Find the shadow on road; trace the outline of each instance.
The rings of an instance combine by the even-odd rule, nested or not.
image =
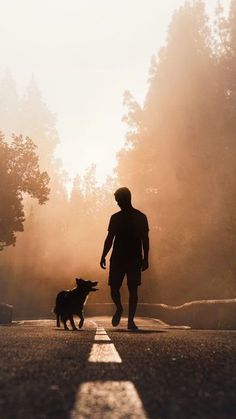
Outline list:
[[[149,334],[158,333],[156,334],[163,333],[167,333],[167,330],[161,330],[151,329],[147,330],[143,329],[140,329],[133,331],[125,329],[114,329],[116,330],[112,330],[111,333],[120,333],[137,334]],[[109,329],[108,332],[109,334]]]
[[[58,332],[62,332],[60,333],[64,332],[62,333],[67,334],[70,332],[74,334],[79,333],[86,333],[86,329],[79,329],[75,330],[69,329],[70,330],[65,330],[62,328],[54,328],[51,330]]]

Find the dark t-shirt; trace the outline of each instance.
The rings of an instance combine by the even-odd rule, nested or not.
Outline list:
[[[147,234],[149,230],[148,223],[146,215],[136,209],[132,208],[128,210],[122,210],[112,215],[111,219],[109,224],[108,231],[114,234],[115,236],[111,258],[111,262],[116,263],[141,263],[142,259],[142,242],[143,236]]]

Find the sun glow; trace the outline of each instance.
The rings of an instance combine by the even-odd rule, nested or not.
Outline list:
[[[167,29],[174,10],[182,4],[185,0],[170,0],[166,2],[154,0],[122,0],[118,2],[109,0],[72,0],[68,2],[61,0],[43,0],[39,2],[35,0],[0,0],[1,12],[0,18],[1,28],[1,53],[0,74],[4,74],[6,67],[10,69],[19,91],[24,90],[33,73],[49,109],[57,115],[57,127],[60,141],[56,154],[62,161],[64,167],[71,177],[83,172],[93,162],[97,167],[97,177],[100,182],[104,180],[107,174],[111,174],[116,162],[116,153],[124,145],[126,128],[122,121],[125,110],[123,106],[123,92],[129,90],[141,104],[146,94],[149,65],[152,54],[156,54],[165,41]],[[207,0],[206,4],[210,13],[214,10],[218,0]],[[228,7],[229,1],[224,0],[224,6]]]

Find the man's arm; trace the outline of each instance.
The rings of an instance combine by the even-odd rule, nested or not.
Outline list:
[[[142,263],[142,271],[145,271],[149,266],[148,262],[149,248],[149,238],[148,231],[143,234],[142,242],[143,246],[143,251],[144,257]]]
[[[114,233],[113,233],[109,231],[105,240],[104,245],[103,251],[100,262],[100,265],[102,269],[106,269],[106,256],[110,250],[111,249],[114,237]]]

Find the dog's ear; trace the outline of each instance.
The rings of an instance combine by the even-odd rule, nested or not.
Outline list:
[[[82,282],[82,279],[80,278],[76,278],[76,283],[78,287]]]

